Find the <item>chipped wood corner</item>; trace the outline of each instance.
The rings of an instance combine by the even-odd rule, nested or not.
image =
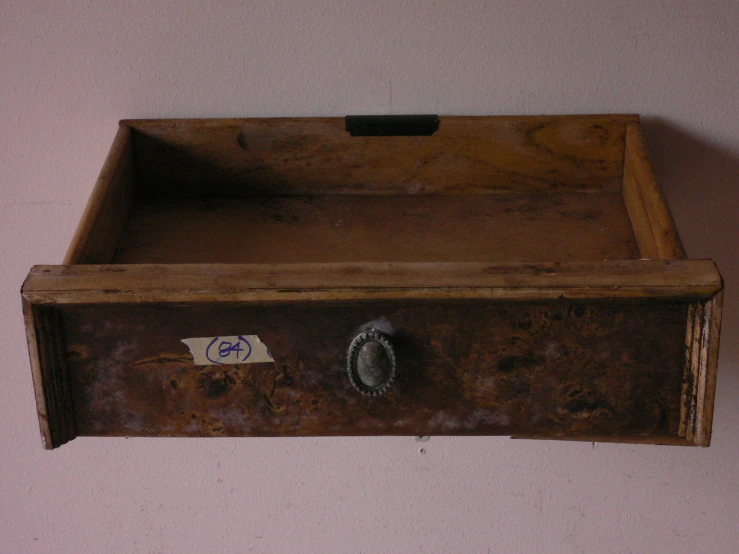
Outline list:
[[[687,326],[685,344],[685,368],[684,372],[679,435],[696,445],[705,447],[710,446],[714,406],[718,358],[723,289],[707,300],[690,304],[688,308]]]
[[[61,316],[60,312],[52,307],[32,304],[28,299],[23,298],[23,308],[29,353],[40,428],[43,447],[48,450],[56,448],[75,438],[76,433],[73,408],[67,368]]]

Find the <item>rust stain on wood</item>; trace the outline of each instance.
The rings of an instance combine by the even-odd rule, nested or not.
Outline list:
[[[680,302],[607,304],[555,303],[456,303],[442,304],[299,307],[171,307],[162,306],[64,307],[68,348],[77,354],[68,358],[78,430],[80,435],[228,436],[514,434],[560,436],[678,436],[686,306]],[[384,397],[366,398],[352,388],[343,365],[347,346],[362,323],[378,320],[391,323],[399,366],[397,384]],[[196,367],[188,362],[181,336],[217,334],[240,328],[259,335],[272,350],[276,363],[220,366],[216,369]]]

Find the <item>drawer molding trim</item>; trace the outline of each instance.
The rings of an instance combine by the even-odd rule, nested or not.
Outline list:
[[[23,297],[35,304],[92,304],[180,302],[238,302],[353,301],[387,299],[464,299],[523,300],[630,298],[636,299],[659,298],[710,298],[722,289],[721,276],[711,260],[636,260],[638,261],[489,264],[479,263],[311,263],[289,264],[151,264],[76,266],[37,266],[32,269],[23,287]]]
[[[723,292],[721,291],[707,301],[689,304],[686,334],[686,354],[679,435],[699,446],[710,446],[715,392]]]
[[[66,360],[66,352],[61,313],[52,307],[33,305],[25,300],[23,304],[36,401],[43,447],[51,450],[77,437],[72,397]]]

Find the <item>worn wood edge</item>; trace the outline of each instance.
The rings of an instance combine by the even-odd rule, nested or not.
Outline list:
[[[276,123],[281,121],[296,120],[331,123],[344,127],[344,115],[340,116],[316,117],[270,117],[266,118],[244,117],[218,118],[163,118],[141,119],[121,119],[118,124],[140,130],[179,127],[209,127],[240,126],[249,121],[271,121]],[[441,125],[445,121],[467,121],[485,119],[501,121],[558,121],[562,120],[583,121],[605,119],[626,124],[639,120],[639,114],[557,114],[547,115],[542,115],[440,115]]]
[[[700,356],[700,367],[696,406],[696,416],[694,440],[697,445],[706,447],[710,445],[712,430],[716,384],[719,348],[722,306],[723,302],[723,290],[705,303],[704,316],[701,327]]]
[[[39,347],[35,321],[32,304],[27,300],[23,298],[23,309],[27,342],[32,373],[34,390],[41,436],[42,444],[45,449],[49,449],[53,448],[52,437],[49,425],[48,417],[47,402],[44,393]]]
[[[694,354],[696,351],[694,344],[696,334],[696,321],[700,319],[696,312],[702,312],[702,303],[690,303],[687,307],[685,343],[685,357],[681,392],[680,415],[680,419],[678,435],[692,441],[694,431],[693,426],[695,417],[695,398],[692,393],[694,387],[695,379],[694,369],[696,365],[693,359]]]
[[[494,432],[436,433],[419,428],[414,436],[404,432],[384,431],[381,436],[408,437],[426,436],[473,437],[493,437],[508,438],[516,440],[543,440],[577,442],[594,442],[628,444],[677,446],[696,446],[696,444],[683,438],[674,436],[636,435],[601,435],[597,436],[583,435],[510,435],[504,432]],[[370,432],[363,434],[329,431],[324,433],[274,434],[265,433],[235,434],[224,436],[176,434],[157,435],[153,438],[195,438],[206,439],[229,438],[300,438],[378,436],[377,434]],[[79,437],[98,439],[123,438],[152,438],[151,435],[132,435],[128,433],[109,433],[104,435],[91,433],[81,433]]]
[[[631,436],[623,435],[579,436],[577,435],[565,436],[533,435],[516,435],[509,437],[513,439],[571,441],[580,442],[638,444],[653,445],[676,446],[696,446],[695,443],[683,437],[678,436],[660,435],[635,435]]]
[[[361,288],[294,291],[279,291],[263,289],[247,290],[237,292],[216,290],[187,292],[165,291],[149,294],[133,291],[84,291],[78,294],[40,295],[28,294],[29,300],[40,303],[57,305],[108,304],[151,304],[166,303],[183,304],[228,303],[251,304],[276,304],[285,303],[308,304],[342,302],[397,301],[440,301],[463,300],[506,301],[604,300],[661,300],[680,299],[704,296],[711,289],[667,288],[648,290],[641,288],[624,288],[613,291],[595,288],[548,289],[536,288],[505,289],[500,288],[399,288],[371,289]]]
[[[40,429],[43,447],[48,450],[56,448],[75,438],[76,434],[71,392],[66,364],[66,359],[60,311],[48,307],[36,306],[24,299],[23,308],[26,324],[26,332]]]
[[[698,392],[700,388],[701,370],[700,356],[701,352],[700,346],[704,316],[705,302],[696,302],[689,308],[686,333],[686,369],[684,373],[683,393],[681,407],[681,430],[687,440],[694,441],[697,421],[697,414]]]
[[[710,446],[714,405],[723,295],[723,291],[720,291],[707,300],[690,304],[688,310],[686,336],[685,343],[686,347],[685,366],[682,391],[679,435],[700,446]]]
[[[657,180],[647,151],[639,121],[627,122],[624,161],[623,194],[627,209],[642,257],[653,259],[673,259],[687,257],[663,192]]]
[[[651,298],[709,298],[721,289],[721,279],[714,263],[709,260],[673,260],[669,261],[635,261],[535,264],[433,263],[219,264],[145,265],[36,266],[30,272],[23,287],[23,296],[33,303],[44,304],[196,302],[299,302],[398,299],[478,299],[523,300],[629,298],[647,300]]]
[[[440,129],[431,137],[349,137],[342,117],[301,117],[122,120],[134,129],[137,140],[142,166],[142,187],[155,196],[200,196],[201,192],[185,173],[177,172],[151,179],[145,168],[158,166],[158,159],[150,159],[146,154],[148,144],[174,148],[192,155],[209,156],[215,152],[205,145],[205,137],[212,135],[220,146],[237,143],[226,137],[231,133],[237,136],[242,149],[248,150],[246,137],[255,132],[258,136],[316,134],[316,140],[330,150],[345,153],[319,162],[350,167],[347,177],[326,179],[326,174],[302,173],[299,167],[306,159],[288,147],[283,158],[275,152],[268,153],[265,160],[255,162],[260,170],[253,174],[246,170],[243,151],[234,151],[213,165],[236,163],[237,173],[247,171],[245,179],[253,184],[247,191],[226,177],[222,186],[240,196],[296,196],[317,194],[378,195],[413,194],[513,194],[529,190],[539,193],[555,194],[573,192],[585,194],[621,191],[626,124],[639,119],[633,114],[571,114],[566,115],[492,116],[440,116]],[[399,148],[407,156],[399,167],[365,171],[357,170],[357,163],[378,148],[392,152]],[[469,171],[460,179],[449,166],[432,161],[446,149],[439,150],[440,144],[453,140],[450,155],[465,167],[480,163],[496,175],[476,180],[472,175],[486,175],[487,169],[481,172]],[[574,142],[563,140],[545,129],[548,125],[569,127],[582,131],[589,126],[597,127],[596,134],[605,133],[603,145],[593,144],[575,130],[570,137]],[[279,170],[285,181],[275,181],[273,176],[260,183],[262,171],[286,163],[287,171]],[[511,151],[502,159],[523,160],[510,165],[490,154],[501,149]],[[540,166],[539,157],[548,160],[553,154],[559,168]],[[476,143],[491,138],[490,150],[481,150],[474,154]],[[426,173],[428,164],[437,165],[436,178]],[[171,176],[175,182],[187,181],[183,187],[166,184]],[[418,157],[420,165],[406,165],[407,160]],[[535,137],[541,133],[545,140],[541,145]],[[510,134],[510,127],[526,127]],[[448,179],[439,178],[439,172],[450,175]],[[421,163],[421,159],[433,154],[431,159]],[[372,169],[378,163],[369,162]]]
[[[632,229],[641,257],[645,259],[661,259],[659,251],[649,219],[645,209],[640,189],[637,182],[633,177],[630,171],[625,169],[623,183],[623,196]]]
[[[106,202],[122,184],[119,180],[127,178],[132,179],[133,175],[125,177],[121,174],[125,171],[125,156],[133,156],[133,134],[131,128],[122,124],[119,127],[95,185],[64,259],[64,264],[71,264],[98,263],[108,261],[95,259],[91,252],[91,242],[94,238],[94,231],[101,218],[108,216],[104,209]],[[120,229],[121,233],[133,203],[133,190],[125,205],[116,205],[116,213],[121,215]]]

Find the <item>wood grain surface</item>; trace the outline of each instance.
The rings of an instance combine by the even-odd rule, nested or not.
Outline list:
[[[441,262],[596,261],[639,258],[639,252],[621,194],[594,194],[562,193],[555,195],[387,195],[383,196],[349,195],[191,199],[162,199],[137,205],[122,235],[112,263],[290,263],[313,262]]]
[[[709,445],[711,436],[723,283],[713,261],[687,260],[662,193],[650,165],[637,116],[445,117],[432,137],[349,137],[340,118],[123,121],[62,266],[34,266],[23,285],[24,312],[41,429],[46,448],[55,448],[78,435],[227,436],[504,434],[522,437]],[[384,398],[365,398],[352,389],[344,368],[346,348],[358,331],[373,324],[391,329],[401,367],[397,384]],[[275,363],[195,368],[182,338],[257,334],[275,354]]]
[[[687,304],[683,302],[617,303],[393,303],[387,304],[327,306],[69,306],[62,308],[78,435],[183,436],[417,435],[514,434],[558,436],[678,437]],[[345,368],[346,349],[356,333],[373,326],[391,332],[398,361],[397,381],[385,397],[365,397],[351,387]],[[270,349],[276,363],[205,366],[195,366],[182,338],[255,333]]]
[[[117,133],[64,260],[64,264],[93,264],[110,263],[135,200],[135,173],[132,131],[127,126],[121,126]]]
[[[686,257],[684,249],[662,190],[656,179],[645,145],[639,122],[629,122],[627,126],[623,175],[623,194],[633,229],[642,257],[652,259],[673,259]]]
[[[717,373],[723,290],[708,300],[689,305],[685,343],[686,354],[681,406],[681,418],[680,435],[702,446],[709,446],[712,433],[712,425]]]
[[[43,305],[181,302],[198,303],[255,303],[399,300],[408,299],[489,299],[530,301],[567,298],[590,299],[709,299],[723,289],[723,284],[715,264],[709,260],[667,260],[663,261],[628,261],[589,263],[499,264],[463,263],[245,264],[118,265],[80,266],[37,266],[32,269],[23,286],[23,297],[30,302]]]
[[[352,137],[345,131],[343,118],[206,119],[202,120],[128,120],[121,123],[133,129],[138,183],[143,195],[189,197],[245,195],[298,195],[327,193],[388,194],[466,194],[500,192],[516,193],[601,192],[620,192],[623,170],[624,140],[627,122],[638,120],[638,116],[627,115],[575,116],[479,117],[440,117],[440,129],[430,137]]]
[[[75,416],[67,366],[67,356],[61,312],[49,306],[33,305],[24,299],[23,306],[26,332],[40,429],[43,446],[48,449],[55,448],[75,438],[76,434]]]

